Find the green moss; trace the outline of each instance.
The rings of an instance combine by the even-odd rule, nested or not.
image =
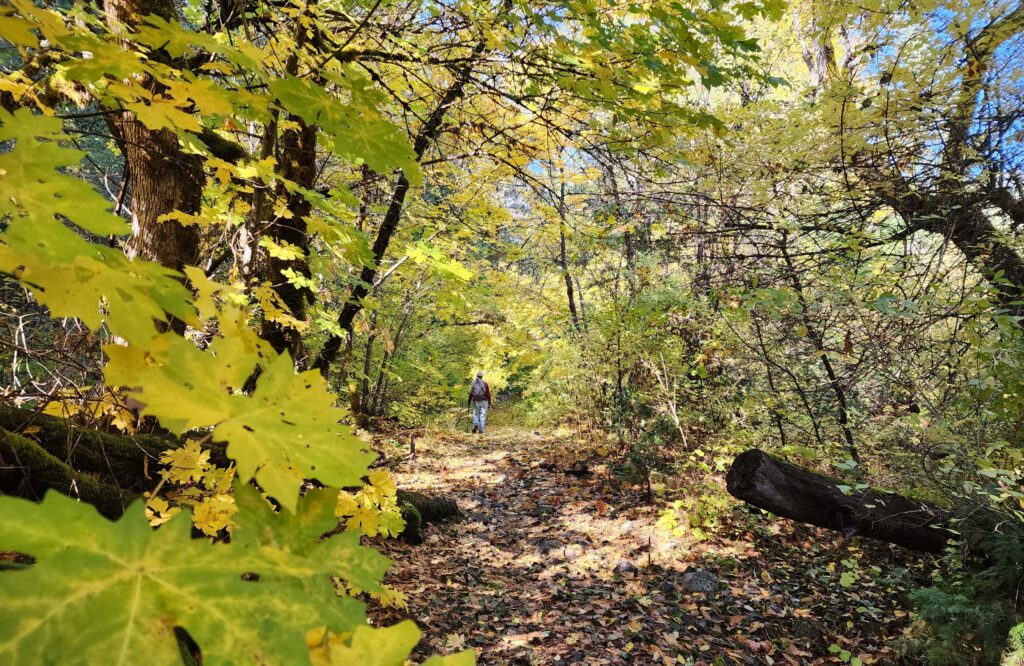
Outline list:
[[[405,502],[400,505],[401,514],[406,526],[400,536],[403,540],[411,544],[417,545],[423,542],[422,526],[423,522],[421,513],[415,506],[407,502]]]
[[[0,461],[4,470],[0,473],[0,490],[6,493],[33,499],[41,499],[47,490],[53,489],[94,505],[101,514],[110,518],[115,518],[121,515],[126,507],[136,498],[135,494],[102,482],[90,474],[76,471],[43,448],[40,444],[21,435],[0,429]]]

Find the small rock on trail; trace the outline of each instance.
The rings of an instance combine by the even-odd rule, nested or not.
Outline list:
[[[683,577],[683,586],[688,592],[695,593],[713,594],[718,591],[719,583],[719,578],[710,572],[699,570],[693,570],[685,573]]]

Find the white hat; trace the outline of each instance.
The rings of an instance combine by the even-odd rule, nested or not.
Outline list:
[[[483,371],[478,371],[476,376],[481,379],[484,375]]]

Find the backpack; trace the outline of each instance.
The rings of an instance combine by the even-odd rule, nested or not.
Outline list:
[[[484,400],[486,399],[486,384],[482,381],[476,380],[471,384],[470,398],[475,401]]]

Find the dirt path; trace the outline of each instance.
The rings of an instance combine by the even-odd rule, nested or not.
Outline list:
[[[900,594],[918,568],[918,560],[893,547],[838,541],[835,535],[754,516],[743,510],[709,539],[698,541],[689,533],[679,536],[656,526],[656,509],[643,505],[641,493],[621,485],[601,466],[585,477],[564,473],[573,447],[532,433],[505,431],[478,438],[462,434],[444,434],[419,442],[417,459],[395,467],[401,487],[454,497],[467,516],[462,522],[427,527],[425,543],[415,548],[389,541],[385,548],[396,562],[387,582],[409,595],[407,612],[376,611],[379,622],[412,616],[424,630],[422,654],[476,648],[480,664],[801,664],[850,662],[856,656],[866,663],[893,663],[894,642],[909,621]],[[715,592],[689,591],[711,580],[703,571],[719,580]]]

